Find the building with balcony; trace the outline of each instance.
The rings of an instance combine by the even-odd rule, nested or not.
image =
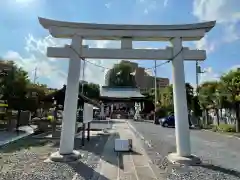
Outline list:
[[[143,91],[148,90],[155,87],[155,76],[150,75],[147,70],[143,67],[139,67],[138,64],[138,63],[124,60],[120,62],[129,64],[132,68],[133,73],[135,70],[135,78],[136,84],[139,89]],[[169,85],[169,79],[167,78],[157,77],[157,87],[159,88],[163,88]],[[107,86],[109,85],[110,71],[111,70],[108,70],[105,76],[105,86]]]

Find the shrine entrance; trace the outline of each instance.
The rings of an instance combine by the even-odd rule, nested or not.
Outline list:
[[[78,23],[58,21],[43,18],[39,18],[39,22],[44,28],[49,30],[49,33],[56,38],[65,38],[72,39],[71,45],[67,45],[64,47],[48,47],[47,52],[47,57],[64,58],[69,58],[69,65],[66,92],[64,106],[64,111],[60,145],[59,156],[70,155],[74,155],[75,151],[73,150],[74,144],[74,139],[77,105],[81,60],[89,58],[96,59],[121,59],[168,60],[172,61],[172,70],[174,103],[176,140],[176,153],[171,155],[178,158],[189,157],[191,156],[190,140],[190,134],[188,122],[188,112],[186,96],[184,66],[184,61],[202,61],[206,59],[206,50],[190,50],[189,48],[181,46],[183,41],[197,41],[204,37],[215,25],[215,21],[194,24],[174,25],[127,25],[105,24],[98,24]],[[90,40],[117,40],[121,41],[121,49],[91,48],[82,44],[83,39]],[[132,47],[133,41],[170,41],[173,47],[167,47],[164,49],[133,49]]]
[[[139,92],[141,91],[137,88],[129,87],[114,87],[102,86],[100,93],[100,99],[105,105],[106,103],[108,107],[107,109],[106,116],[111,117],[111,119],[115,119],[119,118],[126,119],[133,119],[137,113],[140,117],[140,112],[142,111],[146,101],[146,97]]]

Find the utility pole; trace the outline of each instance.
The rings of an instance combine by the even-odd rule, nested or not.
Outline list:
[[[199,65],[198,61],[196,61],[196,94],[198,97],[199,91],[198,93],[199,81],[199,74],[202,74],[206,72],[207,71],[202,71],[200,66]]]
[[[36,83],[37,75],[37,66],[34,71],[34,76],[33,83],[35,84]]]
[[[196,94],[198,97],[198,93],[199,79],[199,72],[200,74],[199,70],[200,68],[198,64],[198,61],[196,61]]]
[[[84,80],[85,76],[84,78],[85,74],[85,58],[83,61],[83,68],[82,81],[82,95],[84,91],[83,92],[84,86]]]
[[[155,105],[154,108],[155,106],[154,113],[154,123],[156,123],[156,111],[157,107],[156,109],[157,103],[157,67],[156,60],[154,60],[155,66],[154,70],[155,74],[155,80],[154,85],[155,83],[154,87],[155,85]]]

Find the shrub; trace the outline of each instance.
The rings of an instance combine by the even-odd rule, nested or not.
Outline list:
[[[215,132],[219,131],[218,130],[218,126],[214,125],[212,125],[208,127],[211,127],[211,130]]]
[[[162,108],[158,108],[156,111],[156,115],[158,118],[162,118],[166,116],[167,116],[167,114],[166,110]]]
[[[227,124],[221,124],[218,126],[218,130],[224,132],[236,132],[235,126]]]

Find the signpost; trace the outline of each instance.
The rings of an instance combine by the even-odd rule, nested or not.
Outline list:
[[[93,122],[93,105],[86,103],[84,103],[83,116],[83,124],[82,128],[83,126],[82,133],[82,144],[84,147],[85,132],[85,128],[87,123],[87,139],[89,142],[90,138],[90,124],[92,120]]]

